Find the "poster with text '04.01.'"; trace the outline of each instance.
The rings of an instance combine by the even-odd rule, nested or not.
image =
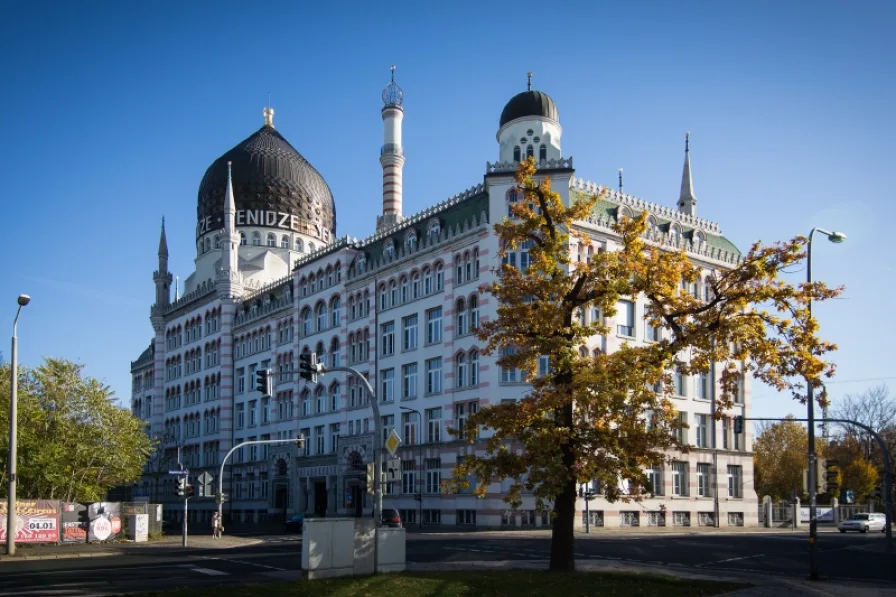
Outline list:
[[[18,500],[16,504],[16,529],[15,542],[20,543],[34,543],[57,542],[59,538],[58,517],[59,502],[55,500]],[[7,527],[6,503],[2,502],[0,506],[0,541],[6,541],[7,533]]]

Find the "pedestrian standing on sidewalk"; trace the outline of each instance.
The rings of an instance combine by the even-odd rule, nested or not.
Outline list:
[[[216,511],[212,518],[213,538],[217,539],[221,537],[222,528],[220,515]]]

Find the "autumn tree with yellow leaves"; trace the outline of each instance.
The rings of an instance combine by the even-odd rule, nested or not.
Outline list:
[[[506,501],[518,506],[523,489],[533,492],[541,507],[548,506],[553,512],[550,570],[574,570],[574,527],[578,484],[600,479],[608,500],[639,500],[651,491],[645,468],[665,462],[667,449],[680,447],[676,439],[677,413],[669,398],[675,368],[687,376],[709,371],[713,361],[720,370],[718,413],[731,406],[744,366],[757,379],[804,400],[802,378],[819,387],[823,376],[833,374],[834,367],[822,358],[836,347],[817,338],[817,326],[806,303],[831,298],[840,292],[819,282],[795,286],[781,280],[781,272],[805,257],[805,236],[767,247],[755,244],[738,265],[709,273],[693,262],[684,251],[660,246],[645,239],[647,213],[632,219],[621,218],[614,226],[619,246],[584,260],[574,259],[572,249],[592,244],[587,232],[576,224],[589,218],[599,197],[584,198],[565,206],[546,178],[536,179],[535,161],[529,157],[515,175],[525,200],[510,206],[514,217],[494,225],[501,244],[500,258],[525,242],[531,243],[529,265],[524,272],[506,263],[499,268],[497,281],[486,288],[498,302],[497,317],[482,323],[478,332],[487,353],[499,353],[498,366],[524,370],[532,388],[520,401],[485,406],[466,421],[464,437],[471,444],[484,441],[484,453],[468,456],[455,470],[453,487],[462,487],[475,478],[477,495],[484,496],[489,484],[511,479]],[[645,297],[647,321],[665,332],[657,343],[627,344],[608,355],[579,352],[591,337],[613,333],[603,320],[584,324],[577,314],[596,307],[607,318],[614,316],[619,299]],[[699,299],[681,290],[683,281],[690,284],[702,280],[710,287],[711,295]],[[536,376],[539,356],[549,356],[549,373]],[[620,495],[620,480],[627,481],[627,494]]]

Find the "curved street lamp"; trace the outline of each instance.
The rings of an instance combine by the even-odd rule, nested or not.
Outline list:
[[[817,558],[817,507],[816,500],[817,480],[815,441],[814,401],[814,388],[807,378],[808,459],[809,511],[810,523],[809,532],[810,554],[810,578],[816,581],[819,577]],[[846,234],[815,227],[809,232],[807,248],[807,283],[812,284],[812,246],[813,236],[817,232],[826,236],[830,242],[837,244],[844,242],[847,238]],[[808,311],[810,318],[812,314],[812,303],[810,298],[808,302]]]
[[[22,308],[30,303],[31,299],[28,294],[20,294],[17,300],[18,307],[13,326],[11,353],[11,386],[9,415],[8,479],[9,483],[7,505],[7,555],[15,555],[15,538],[17,533],[16,498],[17,421],[17,323]]]

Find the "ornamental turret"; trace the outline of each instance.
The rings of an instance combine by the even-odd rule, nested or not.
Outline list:
[[[689,132],[686,133],[685,156],[681,183],[680,196],[677,204],[679,212],[696,217],[696,211],[697,201],[693,190],[693,186],[689,156]]]
[[[156,294],[155,303],[151,310],[151,317],[161,316],[170,304],[170,291],[172,279],[172,275],[168,270],[168,251],[164,217],[163,216],[162,222],[158,252],[158,269],[154,272],[153,279],[155,284]]]

